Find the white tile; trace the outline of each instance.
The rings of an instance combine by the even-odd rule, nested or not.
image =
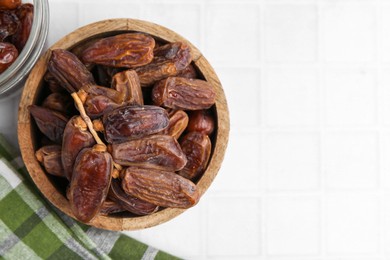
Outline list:
[[[283,69],[267,69],[265,76],[265,82],[263,99],[262,100],[265,104],[264,116],[266,124],[271,126],[290,125],[299,126],[316,125],[319,120],[319,100],[317,78],[317,74],[315,70],[295,69]]]
[[[380,43],[381,49],[380,57],[382,61],[390,62],[390,47],[389,49],[390,44],[390,6],[388,5],[382,5],[380,8],[380,30],[381,28],[380,35]]]
[[[53,1],[55,2],[50,2],[50,16],[49,31],[47,39],[48,46],[50,46],[69,33],[73,31],[79,27],[79,7],[78,3],[70,1],[65,3],[66,2],[57,2]],[[66,17],[66,22],[59,22],[59,17]]]
[[[281,4],[277,5],[265,5],[265,40],[265,55],[267,61],[314,61],[317,57],[317,33],[318,29],[317,18],[317,9],[316,5],[296,5]]]
[[[319,253],[320,239],[320,207],[318,198],[302,197],[272,197],[267,200],[266,209],[266,219],[265,217],[266,231],[267,255],[286,255],[290,256],[299,255],[315,255]]]
[[[323,54],[326,61],[369,61],[373,60],[375,53],[375,5],[359,4],[340,4],[336,2],[323,5],[321,12],[320,24],[321,42]]]
[[[199,204],[194,207],[189,209],[182,214],[167,222],[151,228],[141,230],[134,234],[134,231],[123,232],[126,234],[147,244],[165,251],[177,256],[185,259],[192,258],[199,256],[202,247],[201,220],[202,205]]]
[[[332,193],[327,195],[326,200],[325,212],[326,252],[330,254],[374,254],[378,252],[379,236],[379,213],[378,198],[374,195],[362,193],[361,194],[339,193]]]
[[[217,255],[228,256],[248,256],[258,254],[260,249],[260,218],[259,203],[257,199],[247,198],[218,198],[209,201],[208,214],[208,222],[207,251],[209,256]]]
[[[264,153],[266,157],[265,162],[267,188],[271,190],[296,190],[315,189],[319,187],[320,157],[319,134],[311,133],[273,133],[266,136],[266,149]]]
[[[166,27],[172,30],[186,38],[196,46],[199,47],[200,43],[200,5],[192,4],[161,4],[148,4],[144,5],[145,12],[145,16],[148,20]]]
[[[222,84],[227,100],[229,108],[230,121],[232,126],[235,127],[255,126],[259,124],[260,110],[259,98],[260,88],[260,74],[259,70],[253,69],[216,69],[217,72]]]
[[[243,4],[211,4],[206,6],[205,35],[205,56],[213,62],[227,62],[231,64],[235,62],[256,62],[259,58],[259,11],[257,5]]]
[[[325,71],[325,90],[324,90],[326,122],[329,125],[351,126],[352,125],[368,125],[376,123],[376,104],[377,100],[376,95],[377,91],[375,77],[373,71],[363,69],[359,70],[334,69]]]
[[[385,124],[386,126],[390,125],[390,101],[389,103],[390,97],[390,87],[389,89],[390,81],[390,69],[382,69],[381,72],[381,76],[379,81],[380,87],[380,103],[381,119],[381,123]]]
[[[139,5],[138,5],[133,2],[119,2],[114,4],[108,1],[94,2],[96,1],[90,2],[82,1],[82,4],[80,1],[80,15],[79,17],[80,21],[80,25],[85,25],[94,22],[106,19],[121,18],[133,18],[138,19],[140,15],[140,9]]]
[[[260,143],[259,136],[255,134],[231,134],[226,152],[225,157],[220,170],[211,189],[213,191],[246,191],[244,192],[256,191],[259,189],[260,171],[259,160],[260,162]]]
[[[335,189],[348,189],[371,188],[376,188],[378,183],[378,171],[379,167],[378,163],[378,136],[374,133],[368,133],[346,132],[344,133],[330,133],[326,134],[324,142],[324,166],[326,177],[326,183],[328,188]]]
[[[390,132],[385,132],[381,137],[381,138],[380,142],[382,147],[381,160],[381,164],[382,176],[381,183],[385,188],[390,189],[390,158]]]
[[[384,195],[384,201],[385,203],[383,205],[384,217],[383,230],[384,236],[385,254],[388,258],[390,255],[390,247],[388,246],[390,243],[390,202],[389,204],[390,198],[390,193],[388,192],[387,191]]]

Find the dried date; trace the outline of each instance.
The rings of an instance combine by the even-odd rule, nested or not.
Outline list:
[[[129,194],[156,205],[163,207],[188,208],[196,204],[199,200],[200,196],[195,184],[188,180],[172,172],[159,171],[148,169],[130,167],[125,170],[125,176],[122,182],[122,187],[125,192]]]
[[[106,199],[103,203],[103,204],[100,210],[100,214],[105,215],[113,214],[122,212],[126,211],[120,204],[116,202],[109,199]]]
[[[129,140],[143,137],[160,132],[168,126],[169,122],[168,114],[163,108],[155,106],[123,106],[105,114],[102,121],[104,126],[104,131],[107,142],[111,143]]]
[[[12,39],[11,40],[12,42],[18,50],[20,52],[21,52],[25,45],[29,37],[31,30],[33,22],[34,12],[34,7],[33,5],[28,3],[29,4],[24,4],[19,7],[16,11],[16,14],[20,21],[20,25],[14,35],[12,35]]]
[[[153,58],[153,49],[155,45],[154,39],[150,36],[140,33],[127,33],[101,39],[95,42],[83,51],[82,56],[83,63],[93,63],[107,66],[133,68],[145,65],[151,62]]]
[[[188,124],[189,120],[187,113],[182,110],[173,110],[169,115],[169,123],[167,128],[161,132],[161,134],[165,134],[173,136],[175,139],[179,139],[179,138],[186,128]]]
[[[147,86],[151,85],[160,80],[166,78],[170,76],[175,76],[185,69],[189,65],[192,60],[191,52],[189,46],[180,42],[176,42],[167,44],[155,49],[154,53],[154,57],[151,63],[141,67],[135,69],[139,77],[142,86]]]
[[[113,166],[112,159],[109,153],[105,152],[105,147],[99,144],[91,148],[86,148],[81,151],[77,157],[74,168],[68,194],[71,209],[75,217],[82,222],[86,223],[93,219],[100,210],[107,196],[111,180],[111,174],[113,170]]]
[[[64,174],[70,181],[72,177],[73,167],[77,156],[81,150],[85,148],[91,147],[96,143],[92,135],[88,130],[86,124],[80,116],[75,116],[70,119],[66,125],[63,136],[62,149],[62,164],[64,168]]]
[[[6,10],[0,10],[0,41],[4,41],[6,38],[15,34],[20,26],[20,22],[18,18],[14,12]]]
[[[15,61],[19,54],[15,46],[9,43],[4,42],[0,42],[0,73],[4,72],[9,66],[11,66],[14,61]]]
[[[36,106],[37,105],[32,105],[28,107],[28,108],[38,127],[41,132],[52,141],[58,143],[58,144],[62,143],[63,133],[68,120],[68,117],[59,112],[47,108]]]
[[[42,108],[43,107],[50,109],[55,110],[64,114],[68,114],[72,110],[73,104],[72,100],[69,95],[67,95],[63,93],[57,93],[52,93],[48,95],[45,99],[42,104]]]
[[[84,103],[84,107],[87,114],[90,118],[95,119],[119,107],[120,105],[111,99],[104,95],[88,95]]]
[[[139,215],[148,215],[153,213],[157,211],[159,207],[153,204],[128,194],[124,192],[122,188],[121,183],[118,179],[113,179],[111,183],[110,189],[108,195],[111,200],[116,201],[120,205],[126,210],[134,214]]]
[[[20,0],[0,0],[0,9],[7,9],[9,10],[18,8],[21,4],[22,1]]]
[[[35,155],[37,159],[42,165],[45,168],[46,172],[52,175],[60,177],[65,177],[64,172],[64,171],[61,160],[61,146],[59,145],[48,145],[42,147],[36,151]]]
[[[175,171],[182,169],[187,162],[187,160],[177,141],[172,136],[164,135],[153,135],[151,136],[116,144],[112,144],[109,148],[115,162],[121,165],[145,167],[162,170]]]
[[[179,175],[184,177],[188,179],[194,180],[200,176],[205,170],[210,157],[211,149],[211,142],[208,136],[204,134],[196,132],[190,132],[185,135],[182,139],[180,143],[181,147],[187,158],[187,163],[183,169],[179,171]]]
[[[190,111],[189,116],[189,121],[187,129],[187,131],[191,132],[192,131],[199,132],[208,135],[212,134],[214,130],[215,126],[214,120],[209,110],[197,110],[195,111]]]
[[[169,78],[162,80],[155,84],[152,93],[152,97],[154,104],[158,106],[162,106],[174,109],[191,110],[200,110],[209,108],[215,103],[215,99],[216,95],[211,84],[206,81],[197,79],[190,79],[178,77],[169,77]]]
[[[79,59],[72,53],[68,51],[60,49],[57,49],[52,51],[50,59],[48,65],[48,69],[53,76],[60,85],[66,89],[69,93],[76,92],[83,87],[86,87],[91,85],[95,85],[94,79],[91,73]]]
[[[114,75],[111,86],[116,90],[124,95],[124,100],[127,104],[136,105],[144,105],[142,91],[138,75],[134,70],[125,70],[127,71],[120,72]]]

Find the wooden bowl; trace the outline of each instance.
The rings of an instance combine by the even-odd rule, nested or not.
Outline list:
[[[74,218],[68,201],[65,196],[65,188],[58,184],[52,176],[47,175],[35,157],[39,136],[37,129],[32,121],[27,107],[40,101],[43,91],[43,77],[46,71],[49,58],[53,49],[70,49],[86,41],[94,38],[132,31],[144,32],[160,40],[167,42],[183,41],[191,47],[193,56],[193,63],[205,80],[212,84],[216,92],[216,103],[214,108],[217,125],[216,130],[212,138],[213,148],[209,164],[203,175],[196,183],[201,195],[208,189],[217,174],[222,162],[227,144],[229,132],[229,117],[226,99],[220,82],[214,70],[196,47],[175,32],[156,24],[139,20],[129,19],[113,19],[97,22],[80,28],[64,37],[51,47],[38,61],[28,77],[22,95],[19,107],[18,124],[18,137],[23,160],[34,182],[45,197],[56,207],[68,215]],[[133,230],[142,229],[160,224],[173,218],[185,211],[185,209],[167,208],[146,216],[97,216],[88,224],[96,227],[111,230]]]

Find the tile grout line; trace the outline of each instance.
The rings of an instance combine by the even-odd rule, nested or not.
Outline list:
[[[319,154],[320,180],[319,178],[320,186],[320,196],[319,231],[320,233],[319,238],[319,253],[320,257],[325,257],[327,245],[326,244],[327,239],[326,230],[326,196],[325,191],[326,181],[324,160],[325,154],[325,138],[324,127],[326,119],[326,105],[324,83],[323,84],[324,74],[323,67],[324,63],[324,59],[322,51],[323,47],[321,43],[322,37],[322,17],[323,3],[319,0],[317,2],[317,59],[318,67],[317,65],[318,81],[319,107],[319,150]]]

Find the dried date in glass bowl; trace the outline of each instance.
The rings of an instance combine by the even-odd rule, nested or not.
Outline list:
[[[2,1],[3,6],[0,6],[0,59],[2,63],[0,66],[0,100],[11,96],[17,94],[23,85],[23,82],[39,57],[44,46],[48,32],[49,24],[49,5],[47,0],[25,0],[21,1],[11,0]],[[31,18],[31,11],[33,14]],[[13,48],[9,46],[12,44]]]
[[[221,166],[228,141],[229,129],[228,107],[222,86],[212,67],[196,47],[175,32],[153,23],[131,19],[112,19],[91,24],[76,30],[63,38],[50,48],[35,65],[25,85],[20,102],[18,122],[18,137],[23,159],[34,182],[46,198],[67,215],[93,226],[111,230],[135,230],[154,226],[172,219],[196,203],[211,185]],[[153,57],[139,66],[128,60],[119,64],[109,62],[116,58],[105,59],[114,53],[109,50],[112,43],[119,43],[123,38],[130,37],[135,42],[146,35],[152,38]],[[160,75],[160,68],[173,69],[155,57],[171,56],[175,53],[185,53],[184,46],[191,52],[190,66],[179,62],[180,74],[175,76]],[[101,187],[87,199],[100,202],[98,207],[92,207],[87,212],[78,210],[83,204],[75,187],[92,187]],[[197,98],[178,99],[181,90],[187,91],[185,95],[193,95],[197,88],[208,89],[207,95],[201,95]],[[172,188],[178,184],[185,199],[169,200]],[[68,147],[80,147],[73,143],[79,137],[92,145],[80,151]],[[92,157],[101,162],[101,172],[96,172],[90,163]],[[63,158],[64,149],[69,152],[68,158],[73,158],[70,163],[58,163],[59,158]],[[141,91],[125,90],[128,82],[142,86]],[[150,74],[151,68],[144,68],[154,62],[159,65],[157,70]],[[98,174],[100,181],[95,184],[91,174]],[[100,58],[97,52],[102,49],[107,52]],[[145,58],[150,51],[146,48],[141,56]],[[67,70],[69,63],[79,70]],[[97,135],[89,134],[91,126]],[[205,106],[207,111],[195,112]],[[186,125],[191,125],[191,132],[187,130]],[[65,176],[57,176],[62,170]],[[163,180],[157,181],[159,176],[163,176]]]

